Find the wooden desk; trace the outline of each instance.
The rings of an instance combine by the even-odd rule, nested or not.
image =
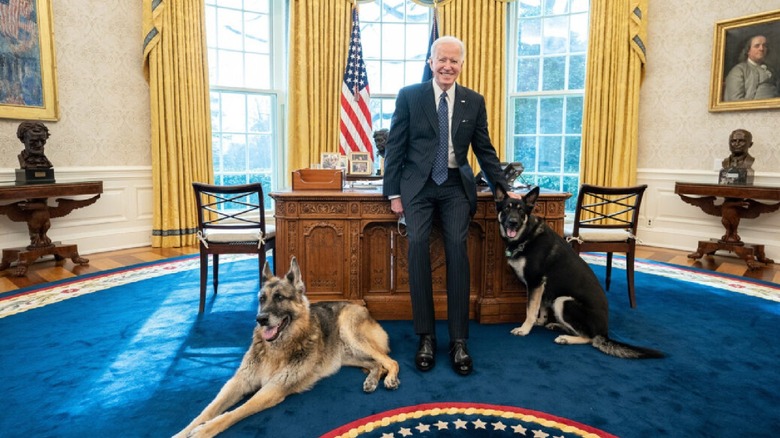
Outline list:
[[[773,204],[763,204],[756,199],[775,201],[780,201],[780,187],[710,184],[675,182],[675,192],[685,202],[699,207],[705,213],[716,216],[720,216],[726,232],[720,239],[711,239],[707,241],[699,241],[696,252],[689,254],[689,258],[696,259],[713,254],[719,250],[725,250],[736,253],[739,257],[743,258],[750,269],[755,269],[774,261],[765,257],[764,244],[752,244],[743,242],[737,232],[741,218],[757,218],[760,214],[777,211],[780,207],[780,202]],[[716,204],[716,198],[724,198],[720,204]],[[692,197],[687,195],[696,195]]]
[[[397,220],[380,188],[371,187],[364,189],[347,189],[343,191],[291,191],[270,193],[276,204],[277,274],[283,274],[288,269],[291,256],[295,255],[301,267],[309,298],[313,301],[332,300],[349,300],[364,303],[377,319],[412,319],[407,269],[407,240],[399,235]],[[503,242],[499,234],[495,205],[490,192],[479,193],[477,211],[470,226],[468,242],[471,286],[470,317],[482,323],[515,322],[524,320],[527,299],[525,286],[519,282],[505,260]],[[431,258],[436,318],[446,320],[446,268],[441,233],[435,226],[431,236]],[[546,220],[557,233],[563,234],[565,202],[571,195],[567,193],[542,192],[534,212]]]
[[[8,216],[11,221],[27,223],[31,243],[26,247],[3,249],[0,264],[0,271],[8,268],[16,261],[15,276],[25,276],[30,263],[45,255],[53,255],[57,261],[69,258],[76,264],[88,264],[89,260],[78,255],[77,245],[52,242],[47,233],[51,225],[50,219],[65,216],[75,209],[93,204],[99,197],[103,190],[102,181],[85,182],[15,185],[4,183],[0,185],[0,201],[23,199],[20,201],[0,206],[0,213]],[[91,195],[96,194],[92,198],[81,200],[64,199],[59,196]],[[56,205],[51,207],[48,203],[49,197],[56,197]]]

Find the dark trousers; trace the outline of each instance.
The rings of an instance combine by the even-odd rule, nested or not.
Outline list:
[[[417,334],[435,334],[435,320],[430,252],[430,236],[434,220],[439,218],[444,244],[446,257],[448,324],[450,339],[468,339],[468,325],[470,273],[467,246],[468,229],[471,220],[470,213],[470,206],[457,169],[450,169],[448,180],[439,186],[430,179],[418,195],[410,200],[403,200],[409,247],[408,256],[408,266],[414,329]]]

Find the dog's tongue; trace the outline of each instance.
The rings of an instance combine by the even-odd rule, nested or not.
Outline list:
[[[262,330],[262,335],[263,339],[267,341],[273,339],[276,335],[278,331],[278,326],[273,326],[275,327],[263,327]]]
[[[516,237],[517,235],[517,230],[513,229],[507,229],[506,232],[507,237],[512,238]]]

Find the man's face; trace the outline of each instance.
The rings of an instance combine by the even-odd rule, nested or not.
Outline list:
[[[29,152],[34,155],[43,155],[44,151],[44,147],[46,140],[44,135],[38,134],[31,132],[25,134],[24,144]]]
[[[438,45],[435,52],[431,56],[429,63],[434,79],[439,87],[443,90],[448,90],[455,82],[461,71],[463,62],[460,46],[456,43],[445,42]]]
[[[746,154],[748,150],[752,143],[751,139],[744,132],[739,131],[732,133],[730,139],[730,150],[734,156],[741,156]]]
[[[750,47],[748,53],[748,58],[755,63],[762,64],[765,60],[768,50],[767,39],[763,36],[757,36],[752,39],[750,43]]]

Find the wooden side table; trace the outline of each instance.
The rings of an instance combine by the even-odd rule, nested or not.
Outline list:
[[[705,241],[699,241],[697,250],[687,256],[696,259],[713,254],[719,250],[725,250],[736,254],[745,261],[749,269],[756,269],[766,264],[775,263],[772,259],[766,257],[763,244],[743,243],[737,231],[741,218],[755,218],[764,213],[770,213],[780,209],[780,202],[773,204],[766,204],[756,200],[780,201],[780,187],[757,186],[751,185],[730,185],[675,182],[675,192],[684,202],[697,206],[703,211],[708,214],[720,217],[726,232],[720,239],[712,239]],[[717,198],[724,198],[720,204],[715,203]]]
[[[29,266],[42,256],[53,255],[57,261],[69,258],[76,264],[88,264],[89,260],[80,256],[76,244],[63,244],[59,242],[52,242],[47,233],[51,225],[50,219],[65,216],[75,209],[84,207],[95,203],[103,191],[102,181],[18,185],[0,184],[0,201],[21,199],[20,201],[0,206],[0,213],[8,216],[12,222],[26,222],[30,237],[30,246],[4,249],[0,261],[0,271],[10,267],[16,261],[15,276],[25,276]],[[91,195],[96,195],[88,199],[80,200],[65,199],[60,196]],[[57,205],[49,205],[48,200],[53,196]]]

